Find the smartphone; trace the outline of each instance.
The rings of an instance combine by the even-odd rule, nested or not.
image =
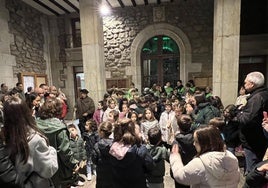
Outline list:
[[[263,116],[266,120],[268,116],[267,117],[267,112],[265,111],[263,111]]]

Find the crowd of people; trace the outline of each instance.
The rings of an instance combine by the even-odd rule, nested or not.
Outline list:
[[[150,88],[146,88],[140,93],[133,83],[128,91],[115,88],[108,89],[103,98],[99,101],[96,108],[94,102],[90,97],[88,89],[80,89],[80,95],[75,104],[74,110],[79,123],[66,124],[65,118],[69,108],[65,94],[54,86],[49,86],[42,84],[37,88],[30,88],[24,93],[22,83],[17,83],[13,89],[9,90],[5,83],[1,84],[0,143],[0,184],[11,187],[56,187],[60,188],[82,186],[85,181],[90,181],[96,175],[96,188],[164,188],[165,162],[170,163],[171,175],[174,179],[176,188],[195,187],[220,187],[237,188],[240,181],[240,170],[236,152],[242,149],[245,160],[244,172],[245,178],[244,187],[262,187],[267,185],[268,155],[267,149],[268,143],[268,90],[264,87],[265,79],[261,72],[252,72],[247,75],[244,85],[240,89],[237,101],[224,107],[219,96],[214,96],[210,87],[202,88],[196,87],[191,79],[184,85],[180,79],[174,87],[168,82],[162,87],[156,84]],[[86,179],[80,177],[85,172]]]

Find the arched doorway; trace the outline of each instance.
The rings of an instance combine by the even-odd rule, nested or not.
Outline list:
[[[150,87],[156,83],[162,86],[168,81],[175,84],[178,79],[180,79],[180,52],[177,44],[172,38],[165,35],[159,35],[151,38],[144,44],[142,50],[141,55],[141,59],[142,67],[141,65],[142,77],[142,87]]]

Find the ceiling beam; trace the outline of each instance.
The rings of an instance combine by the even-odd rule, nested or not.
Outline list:
[[[145,5],[148,5],[148,0],[144,0]]]
[[[106,0],[107,3],[110,8],[113,8],[110,2],[108,1],[110,0]]]
[[[61,15],[56,11],[51,8],[42,2],[38,0],[32,0],[35,2],[46,9],[51,12],[57,16]]]
[[[125,6],[123,2],[121,1],[123,0],[118,0],[118,2],[123,9]]]
[[[131,0],[133,6],[136,7],[136,1],[135,0]]]
[[[79,13],[79,9],[68,0],[62,0],[71,7],[78,13]]]
[[[54,0],[49,0],[49,1],[59,8],[65,12],[65,13],[70,14],[70,11],[69,11],[57,2]]]

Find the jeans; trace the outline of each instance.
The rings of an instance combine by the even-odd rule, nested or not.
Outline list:
[[[89,158],[87,161],[87,168],[86,166],[87,170],[87,174],[91,174],[91,176],[93,171],[94,173],[93,172],[94,176],[96,172],[96,167]]]
[[[258,159],[258,158],[254,152],[249,149],[245,148],[244,147],[245,157],[246,166],[246,170],[245,172],[247,173],[254,169],[255,165],[261,161],[262,161],[262,159]]]

